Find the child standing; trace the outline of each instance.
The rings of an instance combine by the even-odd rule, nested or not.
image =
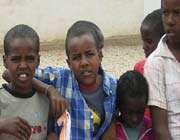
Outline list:
[[[145,65],[145,75],[149,83],[150,90],[149,99],[149,103],[152,114],[153,126],[154,131],[155,129],[155,138],[159,140],[179,140],[180,138],[180,80],[180,0],[161,0],[162,13],[163,12],[162,16],[164,27],[166,34],[162,38],[159,43],[157,49],[149,56]]]
[[[158,43],[160,39],[164,34],[164,30],[162,20],[162,13],[161,9],[157,9],[146,16],[142,22],[141,25],[140,29],[142,41],[143,41],[143,48],[145,55],[146,58],[157,48]],[[135,64],[134,69],[138,71],[143,74],[144,72],[144,66],[146,59],[141,59],[143,60],[141,60]]]
[[[105,73],[102,69],[101,64],[102,58],[103,38],[102,34],[99,29],[95,24],[88,21],[78,21],[71,26],[67,33],[65,45],[66,52],[67,58],[67,62],[70,69],[60,68],[55,68],[49,67],[43,70],[38,70],[37,76],[42,80],[49,84],[53,85],[60,91],[61,95],[68,100],[69,104],[69,112],[71,116],[71,139],[76,140],[87,140],[98,139],[109,125],[114,111],[116,94],[115,95],[116,83],[116,79],[113,78]]]
[[[110,126],[104,135],[103,134],[102,140],[153,140],[153,135],[152,131],[151,120],[148,118],[144,117],[144,113],[148,100],[148,85],[146,79],[139,72],[133,71],[128,71],[122,75],[118,81],[117,88],[117,99],[116,108],[118,112],[114,117],[114,120],[112,121]]]
[[[9,72],[11,78],[11,82],[7,84],[3,84],[3,86],[0,90],[0,140],[16,140],[17,138],[21,140],[29,140],[31,135],[31,140],[42,140],[46,139],[47,135],[47,126],[49,111],[49,102],[46,96],[41,94],[37,94],[37,92],[33,89],[32,84],[32,80],[34,76],[35,70],[38,67],[40,59],[39,52],[39,37],[37,33],[30,27],[26,25],[18,25],[9,30],[4,39],[4,54],[3,58],[4,62],[4,65]]]

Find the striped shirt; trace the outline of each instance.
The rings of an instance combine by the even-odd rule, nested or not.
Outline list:
[[[62,68],[56,68],[48,67],[44,69],[38,69],[36,73],[36,76],[41,80],[45,82],[54,86],[60,92],[61,96],[62,96],[67,99],[70,105],[69,110],[68,110],[71,116],[71,134],[70,138],[74,140],[91,140],[93,139],[98,140],[105,130],[109,125],[111,121],[113,113],[115,109],[116,89],[116,84],[117,80],[114,78],[102,72],[103,80],[103,89],[105,93],[104,108],[105,113],[105,117],[103,122],[100,128],[96,134],[96,136],[93,136],[94,127],[93,122],[93,115],[84,98],[83,97],[81,92],[80,92],[78,84],[74,76],[73,72],[68,69]]]

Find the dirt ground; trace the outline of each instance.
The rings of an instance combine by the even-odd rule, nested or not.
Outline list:
[[[103,58],[102,65],[106,72],[113,75],[118,78],[121,74],[128,70],[134,69],[133,68],[134,64],[140,59],[144,57],[143,51],[141,46],[139,42],[139,39],[131,37],[132,38],[126,38],[116,39],[112,38],[106,40],[105,45],[103,52],[104,57]],[[41,58],[41,60],[40,67],[53,66],[57,67],[60,66],[67,67],[66,60],[65,52],[62,48],[64,47],[49,47],[45,49],[43,49],[43,44],[41,47],[42,51],[40,52]],[[0,75],[1,75],[3,70],[4,70],[2,57],[3,53],[1,48],[0,55]],[[4,82],[1,77],[0,80],[0,84]]]

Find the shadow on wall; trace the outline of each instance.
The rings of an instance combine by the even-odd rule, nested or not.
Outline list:
[[[118,47],[127,46],[137,46],[142,44],[140,35],[138,34],[134,35],[124,35],[114,36],[106,38],[105,39],[105,46],[120,46]],[[44,46],[42,47],[41,47],[41,51],[46,51],[50,49],[56,49],[56,48],[64,50],[62,49],[64,49],[63,45],[64,47],[64,42],[66,41],[62,40],[54,39],[56,40],[54,40],[50,42],[41,42],[41,46]],[[3,45],[0,45],[0,51],[2,51],[3,47]],[[60,46],[62,47],[59,47]]]

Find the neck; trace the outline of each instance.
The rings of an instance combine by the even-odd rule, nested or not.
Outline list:
[[[169,49],[174,56],[179,63],[180,61],[180,44],[170,43],[172,42],[167,42],[168,46]]]
[[[79,84],[80,90],[83,92],[87,92],[85,91],[91,92],[96,91],[101,84],[101,80],[102,82],[100,74],[96,79],[96,81],[94,83],[90,84]]]
[[[33,91],[33,90],[32,86],[26,87],[17,87],[11,83],[10,83],[7,85],[9,89],[13,92],[18,92],[20,94],[28,94]]]

